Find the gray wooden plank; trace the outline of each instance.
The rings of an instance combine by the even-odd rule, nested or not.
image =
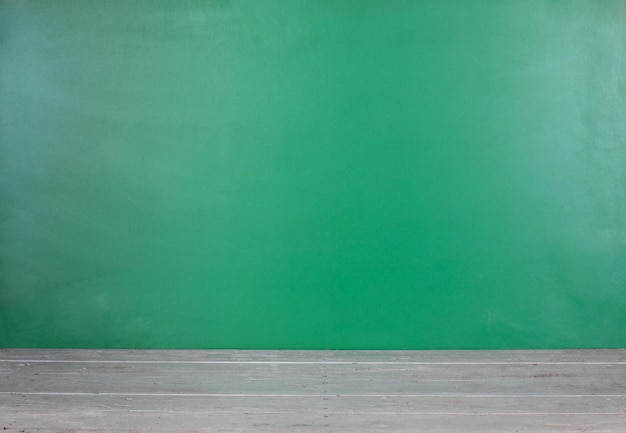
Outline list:
[[[435,364],[423,365],[282,364],[178,364],[8,363],[0,362],[2,383],[0,392],[25,393],[112,393],[132,394],[151,393],[174,395],[179,394],[236,394],[259,395],[305,394],[390,395],[480,394],[485,395],[622,395],[626,394],[626,365],[543,364],[491,365],[462,364],[442,365]]]
[[[300,431],[323,432],[335,431],[364,432],[390,431],[399,432],[409,431],[446,432],[575,432],[623,432],[626,425],[626,418],[622,415],[615,415],[588,413],[566,414],[473,414],[469,413],[445,414],[363,412],[351,413],[307,410],[302,405],[298,411],[257,412],[251,411],[182,411],[174,412],[166,410],[134,411],[117,411],[93,409],[59,407],[46,410],[20,410],[4,414],[2,425],[9,432],[25,431],[32,432],[133,431],[137,432],[210,431],[248,432],[261,431],[275,432]]]
[[[291,396],[247,396],[235,395],[207,396],[195,395],[163,396],[156,394],[130,395],[109,394],[85,395],[62,395],[2,394],[0,398],[0,407],[17,410],[26,407],[44,412],[71,409],[76,410],[110,412],[145,412],[198,413],[213,412],[258,413],[319,412],[341,414],[357,414],[368,413],[385,415],[392,414],[481,416],[494,415],[500,416],[515,415],[550,415],[561,414],[626,415],[625,397],[581,396],[506,396],[488,397],[476,395],[458,396],[393,396],[372,398],[371,396],[302,395],[295,398]]]
[[[0,349],[0,360],[19,362],[47,362],[60,361],[64,362],[127,363],[295,363],[315,364],[319,363],[330,364],[335,362],[344,363],[373,364],[384,363],[471,363],[584,363],[617,363],[626,364],[626,349],[562,350],[456,350],[384,351],[348,351],[334,350],[330,351],[298,350],[140,350],[41,349]]]
[[[0,427],[6,431],[51,432],[87,431],[104,432],[127,431],[147,432],[176,431],[308,431],[315,432],[344,431],[513,432],[626,432],[626,365],[623,350],[577,351],[528,351],[476,352],[472,351],[390,352],[364,351],[355,352],[297,351],[166,351],[0,350]]]

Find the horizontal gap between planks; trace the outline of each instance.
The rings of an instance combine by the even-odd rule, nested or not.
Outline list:
[[[337,411],[319,410],[318,412],[328,415],[350,415],[359,414],[378,415],[401,416],[411,415],[418,416],[554,416],[561,415],[584,416],[626,415],[626,412],[427,412],[405,411],[361,411],[357,410],[351,411]],[[207,411],[188,411],[156,410],[128,409],[124,408],[124,412],[131,412],[148,413],[152,412],[162,414],[164,413],[169,414],[205,414]],[[294,413],[290,410],[288,411],[260,411],[248,412],[251,414],[279,414]],[[211,409],[211,413],[242,414],[242,410],[219,410]],[[113,409],[110,411],[117,411],[117,409]]]
[[[437,394],[339,394],[335,393],[329,394],[259,394],[237,393],[124,393],[98,392],[36,392],[0,391],[0,395],[23,396],[78,396],[93,397],[95,396],[112,397],[203,397],[226,398],[332,398],[340,397],[349,398],[421,398],[425,397],[432,398],[616,398],[626,398],[626,394],[465,394],[459,393]]]
[[[509,362],[501,361],[497,362],[479,361],[444,361],[440,362],[434,361],[383,361],[379,362],[375,361],[181,361],[137,360],[53,360],[15,359],[0,359],[0,363],[34,364],[41,363],[107,364],[187,364],[191,365],[198,364],[265,365],[419,365],[528,365],[532,366],[539,365],[626,365],[626,361],[593,361],[589,362],[581,361],[513,361]]]
[[[529,412],[433,412],[399,411],[361,411],[357,410],[349,411],[340,411],[318,410],[317,412],[327,415],[356,415],[354,414],[385,416],[468,416],[473,417],[502,416],[560,416],[564,415],[577,416],[615,416],[626,415],[626,412]],[[184,414],[182,415],[206,414],[206,411],[174,410],[152,409],[129,409],[124,407],[106,409],[102,412],[113,412],[136,413],[146,414],[155,413],[162,415],[166,414],[177,415]],[[277,415],[293,413],[293,410],[278,411],[274,410],[255,410],[251,412],[247,412],[240,410],[211,409],[211,414],[221,413],[219,414],[256,415],[262,414],[264,415],[273,414]]]

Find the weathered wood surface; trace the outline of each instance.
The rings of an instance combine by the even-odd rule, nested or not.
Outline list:
[[[360,432],[396,431],[447,432],[626,432],[626,350],[530,351],[136,351],[110,350],[5,350],[0,350],[0,430],[10,432],[133,432],[214,431],[243,432],[263,431]]]

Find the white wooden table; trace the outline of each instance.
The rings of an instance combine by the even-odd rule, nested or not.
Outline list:
[[[376,432],[498,432],[626,432],[626,350],[522,351],[152,351],[130,350],[18,350],[0,349],[0,432]]]

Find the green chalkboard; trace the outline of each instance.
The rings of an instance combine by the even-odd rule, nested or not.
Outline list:
[[[0,347],[264,348],[361,349],[626,347],[626,7],[622,1],[406,1],[394,0],[30,1],[0,0]]]

